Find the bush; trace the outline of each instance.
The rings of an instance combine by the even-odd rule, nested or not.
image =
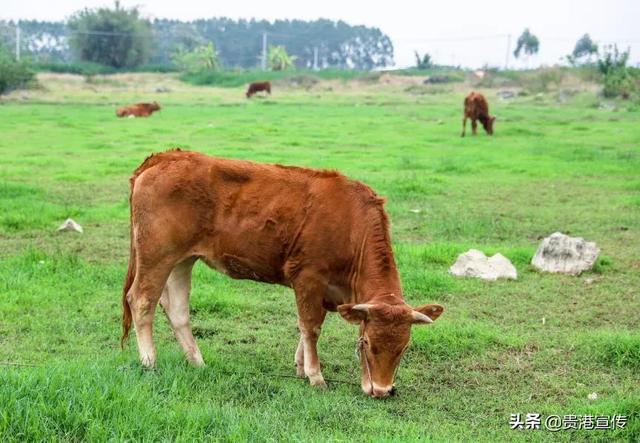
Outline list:
[[[603,95],[610,98],[617,97],[628,98],[639,91],[638,82],[637,73],[626,67],[629,56],[629,50],[620,52],[616,45],[605,47],[597,62],[598,69],[603,76]]]
[[[27,86],[33,81],[35,74],[29,67],[26,62],[18,62],[4,47],[0,46],[0,94],[16,89],[23,88]]]

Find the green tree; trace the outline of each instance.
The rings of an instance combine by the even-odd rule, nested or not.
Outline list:
[[[537,37],[531,33],[527,27],[523,32],[518,39],[516,47],[514,54],[515,58],[519,57],[523,50],[525,55],[532,55],[538,53],[539,49],[539,41]]]
[[[86,9],[77,13],[70,18],[68,25],[71,32],[70,44],[79,60],[97,63],[118,68],[128,68],[137,66],[146,62],[150,54],[151,38],[150,25],[148,21],[141,19],[137,8],[126,9],[121,7],[117,0],[113,9],[101,8],[91,10]]]
[[[431,54],[425,53],[421,58],[418,52],[414,50],[416,61],[416,68],[420,70],[426,70],[431,68],[434,67],[434,64],[430,55]]]
[[[598,45],[593,42],[589,34],[585,34],[577,41],[573,51],[567,58],[570,63],[574,66],[579,64],[583,61],[588,63],[591,62],[591,57],[598,53]]]
[[[282,71],[295,67],[294,63],[297,57],[289,55],[286,50],[284,46],[270,46],[268,53],[268,65],[270,70],[275,71]]]

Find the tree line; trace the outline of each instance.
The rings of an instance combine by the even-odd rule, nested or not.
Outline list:
[[[123,8],[117,1],[113,8],[86,9],[76,13],[66,22],[20,21],[21,36],[20,42],[23,53],[40,62],[62,62],[87,61],[117,68],[131,68],[144,64],[170,65],[175,58],[190,52],[213,46],[220,65],[231,68],[254,68],[260,66],[265,33],[268,46],[284,48],[297,68],[335,68],[366,70],[393,65],[393,46],[390,38],[377,28],[350,25],[344,22],[321,19],[312,21],[294,20],[236,20],[224,17],[186,21],[166,19],[147,20],[141,17],[137,8]],[[0,20],[0,42],[9,48],[15,47],[15,22]]]

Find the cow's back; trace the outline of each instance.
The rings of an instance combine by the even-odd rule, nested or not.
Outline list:
[[[478,118],[489,115],[488,104],[485,98],[482,94],[475,92],[471,92],[465,99],[464,103],[465,109],[464,111],[466,116],[472,118]]]
[[[141,232],[162,232],[158,240],[182,249],[185,256],[198,255],[211,265],[233,277],[288,284],[285,269],[286,261],[293,257],[301,257],[303,243],[312,256],[322,257],[332,240],[340,237],[335,231],[344,221],[340,204],[332,200],[340,197],[340,186],[348,181],[338,173],[272,165],[257,164],[245,161],[222,159],[191,152],[171,151],[150,157],[137,169],[132,178],[133,189],[131,205],[134,226]]]

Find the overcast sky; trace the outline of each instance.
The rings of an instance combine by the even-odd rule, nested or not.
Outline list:
[[[390,36],[394,44],[396,65],[403,67],[414,63],[413,51],[430,52],[437,63],[479,67],[486,63],[492,66],[504,66],[506,62],[508,35],[512,34],[511,53],[518,35],[527,27],[540,39],[540,54],[530,60],[517,62],[510,56],[510,64],[515,66],[552,64],[571,51],[577,39],[586,32],[598,43],[616,43],[623,48],[631,47],[631,64],[640,64],[640,0],[481,0],[477,1],[463,0],[396,0],[392,1],[358,0],[240,0],[223,1],[185,0],[121,0],[124,6],[138,6],[147,18],[172,18],[186,20],[212,17],[251,18],[272,20],[285,18],[310,20],[318,18],[341,19],[351,24],[361,24],[378,27]],[[83,7],[111,6],[114,2],[102,0],[2,0],[0,19],[14,19],[62,20]]]

